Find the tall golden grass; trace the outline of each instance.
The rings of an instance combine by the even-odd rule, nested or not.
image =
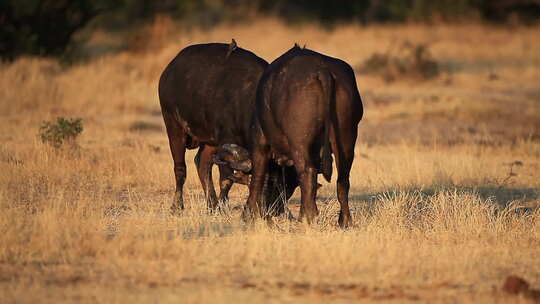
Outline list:
[[[248,25],[224,25],[208,31],[186,30],[162,20],[144,33],[158,40],[151,48],[108,55],[67,68],[52,59],[24,58],[0,67],[0,141],[0,298],[3,303],[40,302],[180,302],[184,303],[273,302],[417,301],[428,302],[528,302],[527,298],[508,296],[498,290],[504,278],[512,273],[524,277],[534,286],[540,287],[540,209],[540,144],[538,138],[540,115],[540,62],[538,28],[494,28],[478,25],[341,26],[329,32],[312,25],[290,27],[270,19]],[[173,195],[172,163],[160,115],[156,87],[160,72],[177,51],[189,44],[212,41],[228,42],[232,39],[270,61],[297,42],[357,66],[373,53],[387,50],[397,39],[428,44],[435,59],[450,67],[437,79],[421,83],[406,79],[388,83],[375,76],[356,75],[366,104],[351,179],[351,206],[356,226],[344,232],[336,227],[338,207],[334,184],[325,184],[317,196],[321,214],[316,224],[309,226],[279,218],[272,228],[261,222],[250,228],[242,223],[235,209],[223,214],[208,214],[192,162],[188,160],[187,209],[182,216],[171,216],[168,211]],[[39,122],[59,116],[82,117],[85,129],[79,140],[80,148],[58,150],[38,141]],[[230,206],[244,205],[247,193],[246,186],[234,186]],[[289,204],[294,214],[298,211],[298,193]]]

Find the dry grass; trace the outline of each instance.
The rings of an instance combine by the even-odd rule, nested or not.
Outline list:
[[[231,302],[347,302],[354,301],[527,303],[527,298],[506,296],[498,289],[508,274],[523,276],[536,288],[540,287],[540,265],[537,258],[540,247],[540,128],[540,62],[538,28],[497,29],[474,25],[448,26],[377,26],[365,28],[345,25],[329,33],[314,26],[291,28],[269,19],[250,26],[222,26],[207,32],[152,28],[163,45],[163,33],[175,33],[162,48],[104,56],[86,64],[65,68],[52,60],[25,58],[0,68],[0,142],[0,297],[3,303],[42,302],[180,302],[184,303]],[[156,89],[158,74],[180,48],[196,42],[228,41],[232,38],[270,61],[296,42],[358,65],[375,52],[384,50],[397,39],[429,44],[433,57],[447,67],[446,75],[420,84],[406,79],[388,84],[376,77],[357,75],[365,101],[366,115],[361,127],[351,182],[351,195],[355,227],[345,232],[336,228],[337,206],[334,185],[325,185],[319,193],[320,218],[311,228],[279,218],[272,229],[262,223],[246,228],[236,211],[221,216],[206,213],[192,162],[188,162],[187,209],[184,216],[172,217],[168,212],[173,186],[171,161],[159,111]],[[40,122],[57,116],[82,117],[85,129],[79,140],[80,150],[59,151],[41,143],[37,135]],[[234,186],[231,205],[243,205],[248,191],[245,186]],[[297,213],[298,193],[289,206]]]

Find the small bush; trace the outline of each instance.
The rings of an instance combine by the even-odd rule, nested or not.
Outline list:
[[[75,145],[77,136],[83,131],[82,118],[75,118],[67,119],[62,117],[56,118],[56,122],[46,121],[42,122],[39,131],[39,136],[43,142],[51,145],[56,148],[60,148],[62,146],[66,143],[73,145]]]
[[[359,71],[368,74],[377,74],[382,76],[386,81],[390,82],[402,78],[410,78],[422,80],[427,80],[438,76],[440,72],[439,65],[432,57],[427,46],[423,44],[419,44],[415,45],[405,41],[401,46],[393,55],[391,47],[386,53],[376,53],[371,56],[359,67]]]

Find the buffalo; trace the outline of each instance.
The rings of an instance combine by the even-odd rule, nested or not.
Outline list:
[[[270,159],[284,168],[294,168],[298,183],[288,180],[288,192],[299,184],[301,189],[301,200],[300,217],[310,224],[319,213],[315,201],[317,189],[317,174],[321,172],[326,180],[330,181],[332,173],[332,153],[335,159],[337,171],[337,194],[340,205],[339,224],[343,229],[353,224],[348,203],[349,177],[353,161],[358,125],[363,115],[363,108],[353,69],[345,62],[296,45],[271,63],[266,69],[258,85],[254,124],[251,135],[253,139],[251,150],[252,172],[248,198],[245,210],[250,217],[265,216],[266,205],[260,203],[267,179]]]
[[[167,65],[159,80],[159,96],[162,113],[165,124],[174,165],[176,188],[175,200],[171,208],[174,213],[184,209],[183,194],[183,187],[186,177],[185,150],[199,148],[195,161],[199,178],[206,196],[208,208],[214,211],[218,206],[218,200],[213,185],[211,168],[214,163],[220,167],[220,200],[226,200],[228,191],[234,182],[247,184],[252,165],[250,154],[253,116],[255,112],[256,89],[259,81],[269,63],[252,53],[237,46],[234,40],[229,44],[216,43],[192,45],[185,48]],[[269,202],[276,202],[285,187],[286,179],[277,177],[281,171],[275,164],[269,164],[267,169],[273,178],[268,178],[265,189],[265,196]],[[274,214],[284,212],[283,204],[277,207],[270,206],[266,209],[274,209]]]
[[[183,187],[186,177],[185,150],[199,148],[195,161],[199,178],[206,196],[208,207],[213,210],[219,205],[212,181],[212,164],[217,161],[220,171],[220,199],[226,199],[228,192],[234,181],[248,183],[243,173],[251,171],[250,159],[237,160],[241,158],[237,151],[235,161],[225,164],[225,160],[217,159],[217,148],[225,143],[230,147],[239,144],[244,146],[249,137],[249,131],[257,84],[268,63],[251,52],[238,47],[234,39],[230,44],[216,43],[192,45],[185,48],[167,65],[159,80],[159,96],[162,113],[166,128],[173,160],[176,185],[176,197],[172,207],[173,211],[183,209]],[[226,154],[223,150],[220,155]]]

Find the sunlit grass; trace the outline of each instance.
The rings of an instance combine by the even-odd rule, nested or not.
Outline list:
[[[444,26],[340,26],[330,33],[315,26],[288,27],[273,20],[263,20],[251,26],[223,26],[207,31],[178,30],[162,47],[143,52],[125,52],[104,56],[88,63],[65,67],[50,59],[24,58],[0,68],[0,143],[0,296],[9,302],[62,301],[105,302],[241,302],[284,301],[295,302],[365,300],[491,302],[504,296],[495,290],[507,274],[524,276],[534,286],[539,286],[540,212],[538,208],[540,193],[540,145],[537,136],[540,114],[537,81],[540,74],[540,55],[530,50],[538,46],[537,28],[517,28],[513,31],[476,25]],[[180,217],[169,214],[173,191],[172,163],[160,113],[156,89],[158,74],[179,49],[194,42],[227,41],[231,38],[270,61],[296,43],[341,58],[356,66],[376,51],[385,51],[395,38],[430,44],[435,60],[464,63],[436,80],[419,83],[402,79],[389,84],[377,77],[357,75],[365,106],[351,179],[351,206],[355,226],[345,232],[336,227],[338,207],[334,181],[321,187],[317,200],[321,214],[313,226],[277,217],[271,227],[261,221],[250,227],[241,221],[238,207],[223,214],[208,214],[193,164],[194,151],[187,152],[188,178],[185,187],[186,210]],[[84,130],[75,149],[55,149],[40,142],[38,135],[39,123],[60,116],[83,118]],[[248,192],[244,185],[235,185],[231,193],[230,207],[243,206]],[[294,215],[298,215],[299,191],[288,205]],[[487,62],[488,67],[468,67],[469,62]],[[489,80],[490,72],[498,73],[499,80]],[[132,128],[138,124],[154,128]]]

